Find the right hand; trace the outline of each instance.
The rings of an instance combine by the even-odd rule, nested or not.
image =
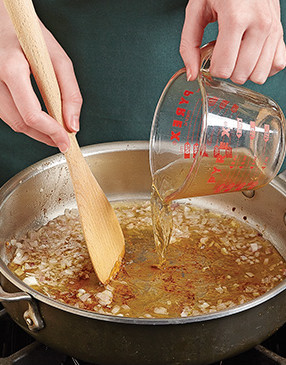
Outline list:
[[[42,31],[48,48],[61,93],[63,108],[63,117],[66,129],[41,109],[41,105],[33,89],[30,78],[30,68],[16,36],[14,29],[7,12],[1,0],[0,1],[0,118],[11,127],[14,131],[23,133],[35,139],[51,146],[57,146],[61,152],[66,152],[70,145],[69,139],[67,131],[76,133],[79,129],[79,119],[82,103],[82,99],[78,84],[74,72],[72,62],[50,32],[41,24]]]
[[[286,49],[283,37],[283,29],[281,21],[280,6],[279,0],[189,0],[186,10],[185,22],[182,33],[180,51],[186,67],[188,80],[193,80],[197,77],[200,66],[200,48],[205,28],[209,23],[217,21],[219,30],[211,61],[210,72],[212,76],[223,78],[230,78],[234,83],[242,84],[249,80],[262,85],[268,78],[286,67]]]

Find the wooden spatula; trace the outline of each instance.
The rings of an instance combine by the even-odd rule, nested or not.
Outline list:
[[[92,173],[82,154],[74,134],[69,133],[70,143],[70,147],[68,151],[65,155],[72,180],[82,226],[83,231],[90,256],[92,262],[96,273],[100,281],[105,285],[118,270],[125,251],[125,246],[124,237],[120,226],[114,211]],[[50,115],[63,125],[61,95],[49,54],[47,49],[33,4],[31,0],[4,0],[5,6],[13,23],[19,41],[28,61],[48,111]]]

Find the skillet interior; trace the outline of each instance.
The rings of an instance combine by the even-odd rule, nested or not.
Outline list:
[[[63,155],[55,155],[28,168],[17,175],[1,188],[0,195],[0,242],[3,243],[11,238],[18,237],[30,229],[36,229],[55,217],[63,213],[66,208],[75,208],[76,204],[68,171]],[[96,145],[83,148],[83,152],[94,174],[110,200],[137,199],[148,199],[150,195],[151,178],[149,170],[148,153],[148,142],[120,142],[115,143]],[[223,214],[231,215],[240,220],[247,218],[247,222],[265,235],[274,245],[285,259],[286,257],[286,227],[285,223],[286,205],[286,182],[279,176],[273,183],[255,192],[254,198],[248,198],[241,193],[232,193],[192,199],[192,203],[197,206],[217,210]],[[72,309],[65,305],[59,305],[52,300],[30,289],[16,278],[7,268],[5,264],[8,259],[5,254],[4,245],[1,245],[1,257],[4,262],[0,263],[1,272],[20,288],[47,303],[78,314],[97,317],[96,313]],[[208,319],[243,310],[260,303],[286,288],[286,279],[281,284],[265,295],[237,308],[216,314],[207,315],[193,320]],[[165,323],[172,323],[172,320],[160,320],[154,322]],[[120,321],[131,320],[126,318],[113,318],[113,320]],[[154,320],[139,319],[152,324]]]

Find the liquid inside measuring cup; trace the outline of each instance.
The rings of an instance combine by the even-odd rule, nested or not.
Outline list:
[[[150,161],[152,170],[153,184],[152,200],[155,240],[162,263],[169,242],[172,228],[172,222],[170,202],[174,200],[215,194],[257,189],[267,184],[277,174],[285,155],[285,119],[279,106],[272,100],[262,95],[229,83],[206,77],[200,82],[187,82],[184,74],[180,70],[170,81],[166,87],[160,99],[155,113],[151,135],[150,152]]]
[[[210,195],[225,192],[237,191],[245,189],[252,190],[257,186],[262,187],[268,182],[268,178],[263,169],[253,163],[253,159],[249,157],[247,153],[242,153],[235,158],[236,163],[242,167],[239,171],[233,167],[233,160],[228,160],[222,165],[218,166],[216,163],[216,158],[202,158],[200,162],[199,172],[191,177],[189,163],[185,161],[177,161],[156,172],[153,177],[153,184],[159,193],[160,199],[166,203],[175,200],[190,197],[194,197]],[[242,168],[246,164],[251,164],[252,169],[246,168]],[[180,190],[174,191],[173,186],[181,186]],[[211,180],[215,181],[215,189],[213,184],[207,182]]]
[[[195,197],[209,195],[213,194],[213,186],[205,183],[210,179],[210,175],[215,165],[215,159],[206,159],[202,158],[200,165],[200,172],[192,179],[185,179],[189,172],[189,164],[186,162],[175,162],[163,169],[155,173],[153,177],[151,203],[154,235],[156,248],[159,259],[159,266],[164,263],[168,246],[172,235],[172,213],[171,204],[173,200],[189,197]],[[264,172],[257,165],[252,168],[256,170],[251,172],[247,168],[244,173],[240,175],[239,182],[233,182],[230,172],[230,163],[222,166],[217,172],[218,176],[217,181],[218,186],[217,193],[221,190],[232,189],[236,189],[240,190],[245,183],[242,181],[247,181],[247,187],[261,186],[266,183],[267,179]],[[175,185],[182,186],[182,189],[175,192],[173,191],[174,175],[176,179]],[[246,154],[241,154],[237,159],[238,161],[245,161]]]

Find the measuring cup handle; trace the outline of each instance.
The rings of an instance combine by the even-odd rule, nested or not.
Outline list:
[[[213,51],[216,41],[212,41],[203,46],[200,50],[201,56],[201,63],[200,72],[202,73],[207,72],[205,73],[209,73],[210,62],[212,55]]]

